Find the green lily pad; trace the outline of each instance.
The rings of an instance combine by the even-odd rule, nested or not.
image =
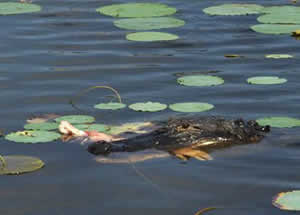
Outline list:
[[[260,5],[254,4],[224,4],[222,5],[214,6],[203,9],[203,12],[210,15],[240,15],[257,14],[261,13],[264,7]]]
[[[175,40],[179,38],[177,35],[168,33],[158,32],[139,32],[135,33],[131,33],[126,35],[126,39],[132,41],[140,41],[147,42],[160,41],[164,41]]]
[[[55,121],[59,123],[59,122],[63,121],[67,121],[72,124],[91,123],[95,121],[95,118],[91,116],[85,115],[66,115],[68,116],[64,116],[56,118],[55,117]]]
[[[273,199],[272,203],[274,206],[279,208],[283,210],[300,211],[300,203],[299,205],[300,199],[300,190],[296,190],[294,191],[286,192],[282,192],[276,195]]]
[[[0,2],[0,15],[10,15],[15,14],[30,13],[37,12],[41,10],[41,8],[39,5],[28,3],[7,2],[6,2],[2,2],[1,4]]]
[[[300,126],[300,119],[287,117],[267,117],[265,118],[261,118],[256,120],[259,124],[263,126],[268,125],[272,126],[270,127],[284,128],[288,128]]]
[[[129,105],[129,108],[136,111],[149,112],[155,112],[163,110],[167,108],[167,106],[166,104],[162,104],[158,102],[146,102],[144,103],[137,103]]]
[[[106,132],[109,134],[114,135],[118,135],[122,133],[128,132],[141,134],[146,133],[147,133],[147,130],[143,130],[143,128],[145,128],[153,126],[153,124],[149,122],[141,122],[139,123],[126,123],[119,126],[110,126],[110,129]]]
[[[25,125],[24,128],[27,130],[53,130],[58,129],[59,124],[57,123],[48,122],[45,122],[41,123],[30,123]]]
[[[158,17],[156,18],[138,18],[122,19],[114,21],[114,25],[122,29],[135,30],[150,30],[168,28],[173,28],[182,26],[186,23],[182,20],[170,17]]]
[[[264,84],[268,85],[273,84],[281,84],[287,82],[287,79],[276,77],[278,76],[258,76],[256,77],[252,77],[247,79],[247,82],[250,84]]]
[[[270,55],[265,55],[265,58],[280,59],[289,58],[293,58],[293,56],[288,54],[268,54]]]
[[[152,17],[166,16],[174,14],[176,12],[176,8],[170,7],[164,4],[156,3],[128,3],[124,4],[115,4],[98,8],[96,11],[106,15],[125,18],[125,17],[130,18]]]
[[[267,34],[291,34],[292,32],[297,30],[300,29],[300,25],[296,25],[278,24],[257,24],[259,25],[255,25],[251,26],[251,29],[256,32]]]
[[[258,17],[257,20],[258,21],[262,23],[271,24],[300,24],[300,10],[296,13],[274,13],[263,15]]]
[[[280,16],[284,14],[296,14],[300,12],[300,7],[295,6],[291,6],[285,5],[283,6],[278,6],[264,7],[264,9],[260,12],[270,14],[278,14]]]
[[[94,108],[98,109],[107,110],[114,110],[121,109],[126,107],[126,104],[120,103],[110,102],[108,103],[101,103],[94,106]]]
[[[46,131],[30,130],[26,130],[24,131],[20,131],[11,133],[5,136],[5,139],[16,142],[21,143],[39,143],[50,142],[60,138],[61,135],[55,132]]]
[[[182,85],[189,86],[209,86],[220,85],[224,83],[224,80],[221,78],[216,76],[206,75],[192,75],[190,76],[184,76],[177,79],[177,82]]]
[[[44,162],[38,158],[28,156],[16,155],[11,155],[9,156],[1,156],[2,158],[2,163],[0,160],[0,175],[17,175],[21,174],[35,171],[40,169],[44,166]]]
[[[76,127],[76,128],[80,130],[93,131],[104,132],[109,130],[110,128],[109,126],[102,124],[79,124],[74,126]]]
[[[206,103],[194,102],[189,102],[185,103],[177,103],[169,105],[169,108],[174,111],[183,112],[200,112],[207,111],[214,108],[214,105]]]

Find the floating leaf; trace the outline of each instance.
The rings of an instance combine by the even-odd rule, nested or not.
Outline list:
[[[0,2],[0,15],[8,15],[17,14],[28,13],[37,12],[41,10],[41,8],[39,5],[28,3],[7,2],[6,2],[2,2],[1,4]]]
[[[263,15],[258,17],[257,20],[258,21],[262,23],[271,24],[300,24],[300,11],[299,9],[298,13],[274,13]]]
[[[278,14],[280,16],[283,14],[295,14],[300,13],[300,7],[284,5],[285,6],[278,6],[264,7],[262,11],[261,11],[262,13],[273,14]]]
[[[189,86],[209,86],[220,85],[224,83],[224,80],[221,78],[216,76],[204,75],[192,75],[190,76],[184,76],[177,79],[177,82],[182,85]]]
[[[276,77],[278,76],[258,76],[256,77],[252,77],[247,79],[247,82],[250,84],[269,84],[267,85],[272,84],[281,84],[287,82],[287,79]]]
[[[58,129],[59,124],[58,123],[44,122],[42,123],[33,123],[27,124],[23,127],[27,130],[53,130]]]
[[[129,105],[129,108],[136,111],[151,112],[155,112],[163,110],[167,108],[167,105],[156,102],[146,102],[144,103],[137,103]]]
[[[9,156],[0,156],[3,158],[4,164],[3,162],[2,165],[0,160],[0,175],[16,175],[24,173],[32,172],[40,169],[44,166],[44,162],[37,158],[28,156],[16,155],[11,155]]]
[[[300,190],[296,190],[294,191],[286,192],[282,192],[278,194],[274,197],[272,202],[274,206],[279,208],[283,210],[300,211]]]
[[[167,33],[159,32],[138,32],[136,33],[131,33],[126,35],[126,39],[128,40],[135,41],[142,41],[146,42],[155,41],[164,41],[175,40],[179,38],[177,35]]]
[[[60,116],[59,115],[51,113],[49,114],[44,114],[39,116],[35,116],[27,120],[26,119],[27,123],[41,123],[46,122],[48,121],[56,118]]]
[[[265,55],[265,58],[282,59],[283,58],[293,58],[293,56],[288,54],[268,54],[270,55]]]
[[[261,12],[264,7],[260,5],[254,4],[224,4],[222,5],[214,6],[203,9],[203,12],[210,15],[241,15],[256,14],[261,13]]]
[[[214,105],[206,103],[194,102],[189,102],[185,103],[177,103],[169,105],[169,108],[174,111],[183,112],[200,112],[207,111],[214,108]]]
[[[260,33],[269,34],[291,34],[291,32],[296,31],[294,30],[300,29],[300,25],[296,25],[278,24],[260,24],[251,26],[251,27],[252,30]]]
[[[261,126],[270,125],[272,127],[284,128],[288,128],[300,126],[300,119],[287,117],[267,117],[265,118],[258,119],[256,120]]]
[[[150,122],[142,122],[140,123],[126,123],[122,125],[118,126],[111,126],[107,133],[114,135],[118,135],[122,133],[129,132],[142,134],[140,133],[146,133],[148,132],[147,129],[148,128],[154,125]]]
[[[150,30],[166,28],[173,28],[182,26],[186,23],[182,20],[170,17],[158,17],[156,18],[137,18],[123,19],[114,21],[114,25],[122,29],[135,30]]]
[[[26,130],[24,131],[20,131],[11,133],[5,136],[5,139],[16,142],[23,143],[39,143],[50,142],[55,140],[59,138],[61,135],[55,132],[45,131],[30,130]]]
[[[137,18],[144,17],[153,17],[166,16],[174,14],[176,12],[176,8],[170,7],[164,4],[156,3],[128,3],[124,4],[117,4],[101,7],[96,10],[98,12],[103,13],[101,14],[117,17]]]
[[[101,103],[94,106],[94,108],[98,109],[109,110],[114,110],[121,109],[126,107],[126,104],[120,103],[110,102],[108,103]]]
[[[76,124],[78,125],[74,125],[77,129],[82,130],[93,131],[104,132],[109,130],[110,128],[109,126],[102,124]]]
[[[69,115],[65,116],[59,117],[55,119],[56,122],[67,121],[72,124],[91,123],[95,121],[95,118],[91,116],[85,115]]]

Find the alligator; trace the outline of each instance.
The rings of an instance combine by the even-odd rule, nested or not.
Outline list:
[[[252,120],[246,121],[242,119],[230,120],[219,117],[191,117],[189,118],[172,118],[165,122],[154,122],[155,129],[150,132],[130,138],[102,140],[90,144],[87,149],[91,153],[97,155],[108,155],[114,152],[134,152],[149,149],[156,149],[165,151],[183,160],[187,160],[190,158],[195,158],[201,160],[210,160],[211,158],[209,152],[216,149],[236,145],[254,143],[258,143],[270,130],[270,126],[260,126],[256,121]]]

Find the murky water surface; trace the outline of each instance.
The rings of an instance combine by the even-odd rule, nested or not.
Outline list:
[[[33,114],[41,113],[78,114],[68,103],[70,97],[82,89],[95,85],[108,85],[117,88],[126,104],[148,100],[166,103],[196,101],[212,103],[216,108],[200,115],[221,115],[227,117],[251,119],[267,116],[281,116],[300,117],[300,71],[300,42],[288,36],[276,36],[259,34],[250,30],[249,26],[257,23],[256,16],[224,17],[203,15],[202,9],[209,6],[225,3],[225,1],[192,0],[188,1],[174,0],[159,1],[175,7],[179,10],[175,16],[185,20],[187,24],[183,27],[166,31],[177,34],[182,38],[174,42],[144,43],[125,41],[126,31],[115,28],[112,23],[114,19],[94,13],[96,7],[125,1],[44,0],[36,2],[45,8],[40,13],[0,17],[0,90],[0,107],[1,127],[7,132],[22,129],[26,119]],[[135,215],[172,214],[185,215],[192,214],[199,208],[217,206],[227,208],[217,213],[228,214],[284,214],[271,205],[272,196],[281,191],[300,188],[300,136],[297,129],[273,129],[270,135],[259,144],[242,146],[217,151],[211,155],[216,159],[208,162],[192,160],[184,164],[174,158],[158,159],[136,164],[134,167],[127,164],[100,164],[79,144],[58,142],[36,145],[17,144],[1,139],[1,154],[20,154],[37,156],[46,162],[46,167],[40,171],[20,176],[1,176],[0,181],[0,213],[8,215],[67,215],[126,214]],[[97,90],[88,94],[78,102],[78,106],[104,123],[120,123],[138,121],[166,119],[177,114],[169,110],[157,113],[138,113],[126,109],[114,112],[95,111],[92,107],[95,103],[107,101],[109,92],[105,90]],[[224,85],[215,87],[184,87],[176,84],[177,74],[197,72],[206,73],[210,71],[226,80]],[[288,83],[281,85],[261,86],[247,85],[245,81],[249,76],[272,75],[288,78]],[[285,53],[294,55],[295,59],[273,60],[264,58],[264,54]],[[290,1],[247,1],[266,5],[289,4]],[[226,59],[223,54],[238,54],[246,57],[237,59]],[[137,174],[136,169],[147,177],[150,182]]]

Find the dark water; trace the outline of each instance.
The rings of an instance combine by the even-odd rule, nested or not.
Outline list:
[[[108,85],[118,89],[125,103],[152,101],[168,103],[195,101],[213,103],[216,108],[200,115],[221,115],[227,117],[253,119],[266,116],[282,116],[299,117],[300,67],[300,42],[286,35],[282,36],[265,35],[253,32],[248,27],[256,23],[256,16],[223,17],[203,15],[202,9],[212,5],[235,2],[196,0],[185,1],[179,0],[159,1],[175,7],[179,10],[175,16],[185,20],[187,24],[183,27],[165,31],[178,34],[182,39],[174,42],[154,43],[141,43],[125,41],[125,34],[131,32],[115,28],[112,23],[114,19],[94,13],[96,7],[125,1],[44,0],[36,2],[45,8],[40,13],[0,17],[0,90],[0,107],[1,127],[7,132],[21,129],[27,118],[36,113],[79,114],[68,103],[71,96],[82,89],[96,85]],[[143,214],[186,215],[195,213],[196,209],[213,206],[226,207],[221,211],[212,211],[208,214],[285,214],[271,205],[272,196],[281,191],[300,188],[300,135],[296,129],[273,129],[271,134],[259,144],[236,147],[217,151],[211,155],[216,159],[208,162],[192,160],[185,164],[173,158],[154,160],[136,164],[136,168],[150,179],[155,186],[138,176],[134,168],[127,164],[99,164],[80,144],[58,142],[37,145],[15,144],[1,139],[1,154],[20,154],[36,156],[45,161],[46,167],[40,171],[20,176],[1,176],[0,181],[0,213],[8,215],[53,215]],[[107,100],[108,90],[95,90],[80,100],[78,106],[104,123],[115,123],[163,119],[177,114],[169,110],[157,113],[138,113],[126,109],[115,112],[105,112],[94,110],[92,105]],[[176,74],[197,72],[204,73],[217,70],[216,75],[223,77],[226,83],[222,86],[197,88],[176,85]],[[274,75],[287,78],[289,82],[283,85],[263,86],[247,85],[245,81],[249,76]],[[264,58],[264,54],[285,53],[294,55],[295,59],[273,60]],[[290,4],[290,1],[246,1],[266,5]],[[225,59],[223,54],[233,54],[247,56],[239,59]]]

